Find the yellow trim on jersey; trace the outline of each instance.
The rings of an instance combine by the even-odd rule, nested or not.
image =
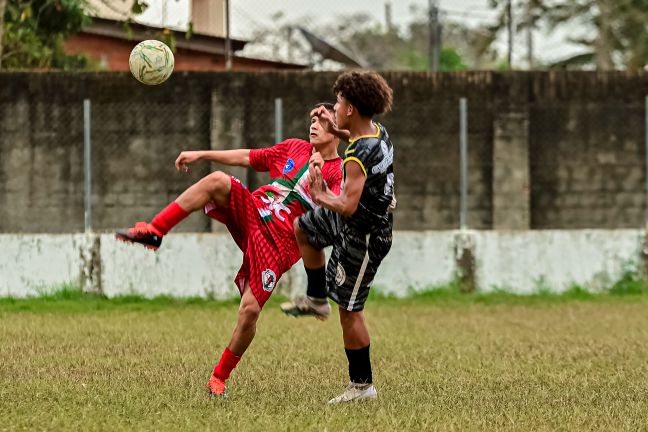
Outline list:
[[[358,158],[354,157],[349,157],[343,160],[343,167],[347,162],[352,161],[354,161],[358,163],[362,169],[364,173],[365,177],[367,177],[367,172],[363,164]]]
[[[376,128],[377,132],[373,135],[365,135],[357,137],[354,139],[350,139],[349,142],[350,145],[354,143],[356,141],[360,139],[367,138],[378,138],[380,135],[380,127],[379,123],[375,122],[372,121],[372,122]]]

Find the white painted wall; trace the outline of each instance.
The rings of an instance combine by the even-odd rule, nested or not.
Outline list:
[[[212,297],[221,299],[230,297],[238,292],[233,282],[234,277],[240,267],[242,254],[230,236],[225,234],[178,234],[165,237],[162,246],[156,253],[137,245],[131,245],[115,240],[112,235],[106,234],[101,236],[101,289],[109,297],[127,294],[139,294],[148,297],[163,295],[182,297]]]
[[[0,297],[21,297],[39,295],[58,288],[67,283],[73,282],[78,285],[82,268],[81,249],[85,242],[85,236],[81,234],[57,235],[24,235],[0,234]]]
[[[519,293],[530,293],[542,287],[560,292],[576,283],[595,291],[607,288],[621,276],[624,265],[636,266],[639,262],[644,232],[639,230],[576,230],[572,231],[538,231],[516,232],[477,231],[465,233],[472,238],[476,263],[476,277],[479,290],[488,291],[496,288]],[[162,248],[154,253],[143,248],[118,242],[109,233],[100,236],[101,289],[109,297],[127,294],[136,294],[152,297],[160,295],[225,298],[238,295],[233,279],[241,263],[242,254],[227,234],[173,234],[166,237]],[[24,235],[0,234],[0,296],[24,297],[39,295],[47,289],[54,289],[66,283],[78,284],[91,239],[82,234],[58,235]],[[413,290],[418,291],[446,284],[452,280],[456,271],[455,260],[455,244],[458,233],[453,231],[431,231],[427,232],[395,232],[392,249],[379,270],[373,287],[381,292],[404,296]],[[300,262],[282,280],[277,290],[290,295],[305,291],[305,276]]]
[[[577,283],[591,291],[601,291],[609,288],[611,284],[620,279],[624,266],[637,266],[639,262],[644,232],[637,230],[552,230],[550,231],[504,232],[479,231],[475,237],[476,278],[480,291],[488,291],[499,289],[521,293],[530,293],[542,288],[558,292],[563,291]]]
[[[410,290],[419,291],[447,284],[453,280],[455,272],[454,243],[455,231],[429,231],[425,232],[407,231],[395,232],[391,250],[379,268],[376,279],[373,286],[382,292],[401,296],[407,294]]]

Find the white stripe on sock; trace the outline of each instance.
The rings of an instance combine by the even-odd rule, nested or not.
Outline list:
[[[368,248],[369,250],[369,233],[366,236],[366,251],[365,256],[360,269],[347,309],[348,311],[352,311],[358,291],[363,279],[369,259]]]

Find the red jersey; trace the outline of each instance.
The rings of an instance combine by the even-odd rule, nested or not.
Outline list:
[[[235,279],[236,284],[242,294],[247,280],[255,297],[261,306],[267,301],[280,277],[301,258],[294,232],[293,223],[294,219],[315,207],[308,190],[308,172],[309,160],[313,149],[310,143],[297,139],[290,139],[269,148],[250,151],[250,164],[256,171],[270,171],[271,182],[250,193],[236,178],[231,177],[230,205],[222,208],[212,202],[205,205],[205,212],[211,217],[220,221],[226,225],[236,243],[244,253],[243,263]],[[325,162],[322,170],[323,178],[334,193],[339,194],[342,177],[342,161],[340,157]]]
[[[251,150],[249,159],[251,167],[258,171],[265,172],[269,171],[271,179],[269,184],[260,187],[252,193],[260,216],[272,231],[294,237],[293,219],[318,206],[312,200],[309,193],[308,176],[309,160],[313,151],[313,147],[309,142],[299,139],[288,139],[269,148]],[[338,196],[342,179],[341,161],[339,157],[332,160],[325,161],[322,170],[322,176],[327,185]]]

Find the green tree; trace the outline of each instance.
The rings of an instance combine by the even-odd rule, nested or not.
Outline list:
[[[513,0],[489,0],[489,6],[497,11],[497,14],[495,22],[484,27],[483,31],[485,36],[481,49],[486,50],[490,49],[494,51],[493,46],[500,35],[508,32],[509,23],[509,19],[513,20],[511,25],[514,36],[518,36],[522,33],[526,33],[527,37],[532,38],[532,32],[537,32],[541,30],[544,25],[551,24],[550,14],[551,10],[554,6],[560,6],[549,0],[524,0],[521,2],[512,2],[511,18],[508,13],[508,6]],[[532,45],[532,40],[527,39],[527,62],[530,67],[534,67],[535,61],[535,56]],[[510,69],[512,65],[509,65],[506,58],[495,59],[494,67],[497,69]],[[550,27],[554,27],[553,23]]]
[[[77,33],[90,23],[92,19],[88,16],[89,0],[0,0],[0,64],[3,68],[22,69],[85,69],[94,67],[93,62],[83,55],[69,56],[64,53],[63,44],[66,38]],[[148,6],[144,0],[133,0],[131,11],[134,15],[140,13]],[[107,2],[117,0],[101,0]]]
[[[4,18],[6,7],[6,0],[0,0],[0,69],[2,66],[2,40],[4,29]]]
[[[514,11],[516,25],[515,32],[519,33],[529,28],[537,30],[544,27],[551,31],[559,29],[568,29],[584,36],[570,36],[567,40],[583,48],[583,52],[556,62],[552,67],[571,68],[594,67],[599,70],[610,70],[618,67],[632,69],[643,69],[648,62],[648,0],[621,0],[617,1],[605,0],[528,0],[523,3],[517,2]],[[498,21],[494,25],[484,29],[491,35],[492,43],[506,28],[507,23],[505,11],[509,0],[490,0],[490,6],[500,12]]]
[[[614,37],[612,21],[617,20],[619,25],[624,18],[616,13],[617,8],[611,8],[611,3],[607,0],[568,0],[556,5],[546,14],[546,19],[552,29],[567,26],[580,26],[586,30],[584,37],[569,37],[569,41],[584,47],[585,52],[558,62],[555,66],[568,67],[593,63],[598,70],[609,70],[614,68],[613,56],[614,52]]]
[[[584,52],[572,58],[565,59],[560,65],[569,66],[580,63],[593,64],[600,70],[607,70],[615,68],[623,68],[635,70],[643,69],[648,62],[648,0],[622,0],[614,2],[607,0],[568,0],[559,8],[555,8],[549,16],[554,26],[570,24],[578,24],[584,28],[586,36],[569,40],[584,47]]]
[[[82,58],[65,56],[62,50],[62,43],[68,35],[76,33],[89,22],[89,18],[84,14],[85,0],[8,0],[4,17],[4,30],[2,60],[3,68],[49,68],[53,67],[68,68],[82,61]]]
[[[622,57],[624,65],[629,69],[634,70],[642,70],[648,63],[648,0],[634,0],[629,3],[617,5],[624,17],[623,21],[624,25],[618,29],[618,38],[614,39],[620,42],[617,48]]]
[[[317,68],[325,68],[330,65],[313,53],[309,45],[294,36],[294,29],[307,22],[309,30],[335,47],[342,50],[366,67],[384,70],[429,70],[427,22],[413,20],[404,31],[394,28],[386,28],[369,15],[362,13],[345,16],[339,16],[327,23],[317,25],[307,16],[293,22],[284,21],[284,14],[278,13],[273,16],[274,26],[257,32],[253,41],[254,49],[264,46],[266,54],[273,58],[291,61],[295,59],[308,59],[308,63]],[[451,43],[444,46],[441,55],[441,70],[447,71],[467,69],[462,52]],[[254,53],[258,55],[263,50],[257,49]]]
[[[427,71],[429,68],[428,45],[429,37],[427,20],[413,19],[404,31],[394,28],[386,28],[373,20],[368,15],[359,14],[345,18],[341,17],[337,21],[335,28],[329,29],[329,34],[335,35],[339,44],[343,44],[369,67],[379,69]],[[440,69],[444,71],[463,70],[467,67],[458,48],[449,38],[441,51],[440,64]],[[461,25],[455,24],[452,29],[458,29]],[[420,15],[413,10],[414,15]]]
[[[489,66],[493,59],[493,54],[490,40],[486,39],[489,35],[480,28],[472,28],[452,20],[444,20],[442,39],[443,45],[440,58],[441,71],[448,71],[470,69],[481,69]],[[416,17],[408,25],[405,31],[405,41],[407,46],[416,51],[417,55],[423,63],[417,70],[429,70],[429,26],[425,9],[412,7],[412,15]]]

